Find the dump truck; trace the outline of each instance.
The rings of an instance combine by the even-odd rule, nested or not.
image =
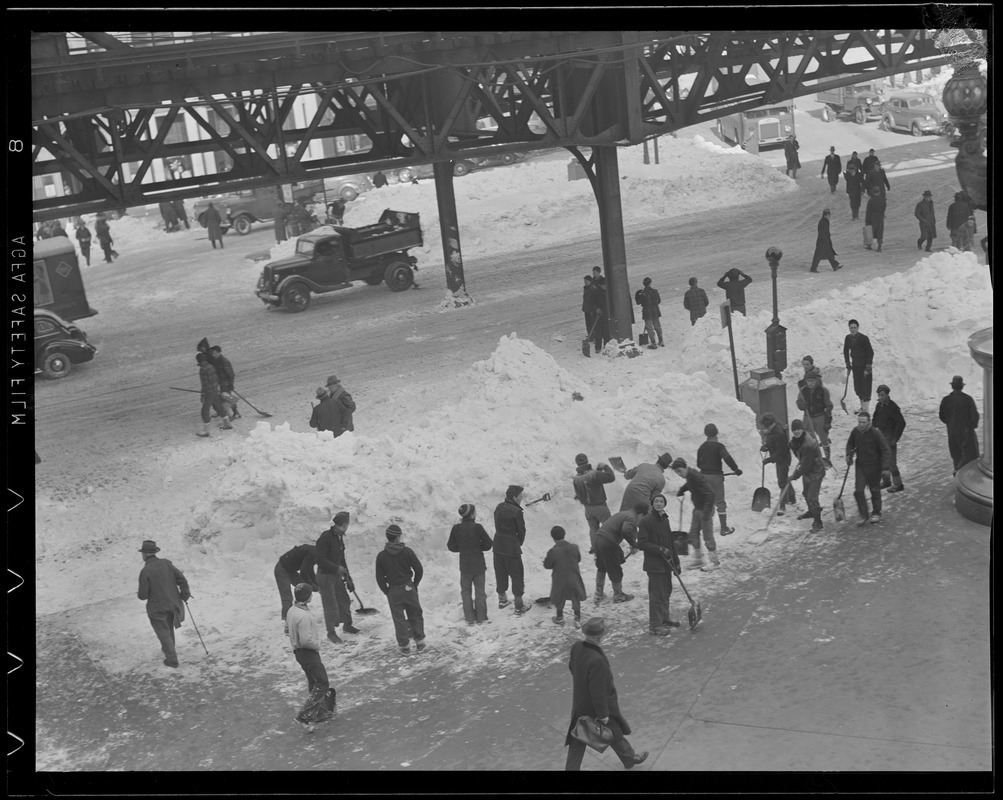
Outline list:
[[[417,259],[407,253],[409,249],[424,245],[419,214],[385,209],[377,223],[358,228],[331,226],[297,237],[294,256],[270,262],[263,267],[255,293],[267,308],[280,308],[293,313],[306,310],[313,294],[324,294],[347,288],[359,280],[374,286],[384,281],[392,291],[403,291],[414,285],[414,274],[417,270]]]
[[[76,250],[68,237],[57,236],[33,242],[33,275],[34,307],[45,309],[68,321],[92,316],[99,313],[90,307],[87,300]]]
[[[851,116],[858,124],[881,119],[883,87],[880,79],[828,90],[816,93],[817,101],[824,104],[822,111],[822,119],[827,122],[842,116]]]

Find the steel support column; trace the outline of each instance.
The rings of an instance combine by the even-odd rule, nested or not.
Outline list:
[[[596,196],[599,214],[601,242],[610,316],[610,333],[613,340],[632,339],[632,312],[626,262],[617,150],[615,146],[593,147],[595,174],[593,185]]]
[[[450,292],[455,293],[465,289],[465,283],[453,181],[453,162],[436,162],[433,166],[436,194],[447,286]]]

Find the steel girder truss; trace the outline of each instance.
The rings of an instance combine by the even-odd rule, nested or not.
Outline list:
[[[425,68],[282,86],[282,71],[246,73],[247,90],[221,92],[210,77],[185,82],[199,93],[182,101],[109,108],[36,120],[32,123],[33,171],[37,175],[59,172],[71,179],[68,195],[35,201],[35,218],[143,204],[168,198],[201,196],[214,191],[300,181],[310,178],[529,149],[631,144],[708,119],[858,81],[947,63],[952,54],[941,53],[929,31],[629,32],[614,34],[617,42],[556,55],[518,57],[511,43],[463,51],[464,63],[426,64]],[[225,154],[227,170],[179,179],[153,180],[153,161],[202,152]],[[370,151],[309,159],[307,149],[313,140],[363,133],[372,143]],[[315,110],[305,127],[292,123],[296,100],[313,94]],[[204,138],[192,141],[171,131],[183,129],[187,116]]]

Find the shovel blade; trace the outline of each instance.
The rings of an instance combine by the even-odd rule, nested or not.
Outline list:
[[[764,487],[760,487],[755,491],[752,503],[752,511],[761,512],[762,510],[771,506],[772,504],[770,491]]]
[[[378,609],[372,608],[360,607],[355,609],[355,613],[365,616],[366,615],[372,615],[378,613]]]
[[[582,339],[582,354],[586,357],[591,357],[590,339]]]
[[[748,537],[748,542],[757,545],[762,544],[768,537],[770,532],[768,528],[763,528],[756,531]]]
[[[839,522],[845,521],[846,517],[844,504],[841,498],[839,497],[834,500],[833,509],[835,520]]]
[[[627,470],[626,469],[625,464],[622,457],[610,457],[609,460],[610,465],[614,470],[623,473]]]
[[[699,602],[697,600],[691,607],[688,612],[688,616],[689,626],[691,630],[695,628],[702,618],[702,610]]]

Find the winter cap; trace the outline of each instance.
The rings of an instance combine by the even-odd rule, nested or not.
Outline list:
[[[667,506],[667,499],[665,495],[660,493],[659,494],[655,494],[651,499],[652,499],[652,508],[654,504],[654,500],[658,498],[662,498],[665,502]]]
[[[323,387],[318,387],[316,390],[316,398],[320,399],[327,395],[327,389]]]
[[[649,277],[645,277],[642,282],[645,287],[650,286],[653,280]]]
[[[332,520],[334,524],[340,525],[344,525],[348,524],[350,520],[350,516],[349,512],[345,511],[341,511],[334,515]]]
[[[566,533],[564,528],[560,526],[554,526],[550,532],[551,537],[556,541],[563,540],[565,537]]]
[[[589,463],[588,456],[583,453],[579,453],[575,458],[575,463],[580,466],[585,465]]]
[[[392,541],[400,537],[404,533],[398,524],[390,524],[386,529],[385,533],[388,540]]]
[[[775,416],[772,412],[767,412],[761,415],[761,422],[765,425],[769,425],[773,424],[776,420]]]
[[[673,470],[678,469],[683,469],[687,468],[687,462],[682,458],[677,458],[671,463],[671,467]]]
[[[689,286],[693,286],[697,285],[698,282],[696,277],[691,277],[689,280]]]
[[[857,325],[859,328],[859,322],[855,319],[850,319],[848,322],[848,326],[851,325]]]
[[[591,282],[592,280],[592,276],[590,275],[586,275],[585,274],[584,279],[587,282]]]
[[[807,361],[813,365],[814,365],[814,360],[812,356],[810,355],[806,355],[802,358],[802,362]]]
[[[335,375],[332,375],[327,378],[326,385],[339,384],[340,382],[339,378]]]
[[[312,586],[307,583],[299,583],[294,588],[294,595],[297,602],[304,602],[309,600],[313,592]]]
[[[581,629],[583,634],[589,636],[598,636],[604,634],[606,631],[606,624],[604,618],[594,617],[589,619],[583,624]]]
[[[932,192],[928,189],[923,192],[923,197],[932,197]]]
[[[471,503],[462,503],[458,510],[458,514],[462,519],[473,518],[475,513],[475,505]]]
[[[506,498],[513,499],[524,491],[524,487],[517,485],[509,485],[506,491]]]
[[[666,452],[660,455],[656,461],[656,464],[664,469],[670,466],[672,462],[672,457],[670,453]]]
[[[712,436],[717,436],[719,432],[715,424],[709,422],[704,428],[704,435],[709,437]]]
[[[142,547],[137,551],[144,553],[155,553],[160,551],[160,549],[153,540],[144,540]]]
[[[877,387],[876,392],[878,393],[882,393],[890,394],[890,388],[886,385],[882,384]]]
[[[599,271],[601,272],[602,268],[598,265],[594,265],[592,269],[594,271],[592,272]]]
[[[791,431],[801,430],[803,429],[803,425],[802,421],[798,419],[791,420]]]
[[[951,387],[961,388],[965,386],[963,379],[960,375],[956,375],[952,378],[951,383]]]
[[[210,347],[210,352],[218,352],[221,354],[222,350],[220,346],[219,345],[215,345]]]
[[[814,367],[808,368],[805,373],[805,379],[821,379],[821,374],[818,368]]]

